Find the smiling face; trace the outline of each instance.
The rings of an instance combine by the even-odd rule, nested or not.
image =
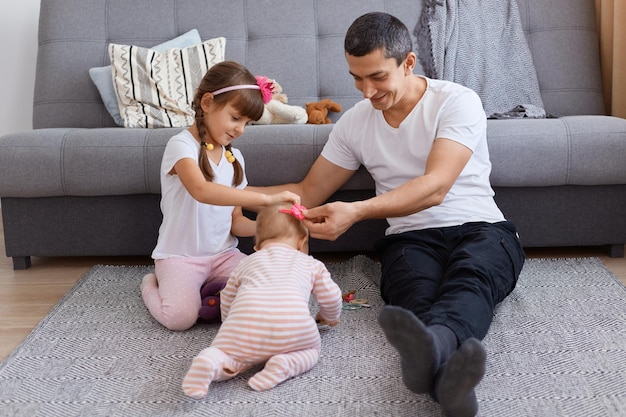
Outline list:
[[[202,100],[202,105],[204,112],[204,116],[203,121],[208,134],[208,140],[215,145],[227,146],[244,132],[246,126],[252,119],[241,115],[231,103],[227,102],[222,106],[214,101],[211,93],[206,93]]]
[[[362,92],[364,98],[368,98],[375,109],[384,111],[389,110],[401,103],[405,95],[409,82],[407,75],[412,73],[411,56],[409,55],[399,66],[394,58],[385,58],[384,50],[379,48],[363,56],[354,56],[346,53],[346,57],[350,73],[353,77],[355,82],[355,87]]]

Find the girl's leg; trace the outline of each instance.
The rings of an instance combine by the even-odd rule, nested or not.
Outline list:
[[[199,258],[182,257],[155,260],[155,274],[149,274],[144,277],[141,288],[142,297],[146,306],[151,314],[157,321],[170,330],[182,331],[190,328],[197,321],[199,310],[201,306],[200,288],[207,279],[211,271],[210,258]]]
[[[183,381],[182,386],[185,395],[196,399],[200,399],[206,396],[211,382],[229,379],[233,377],[246,368],[245,366],[237,362],[221,350],[214,347],[210,347],[203,350],[194,358],[190,367]]]
[[[241,252],[237,249],[233,249],[211,257],[211,277],[206,281],[217,281],[226,283],[232,271],[242,259],[244,259],[247,255]]]
[[[155,273],[146,275],[143,279],[141,287],[142,297],[145,304],[154,318],[160,323],[170,330],[187,330],[196,323],[201,305],[200,289],[207,281],[219,281],[225,283],[234,267],[246,256],[237,249],[228,251],[211,257],[202,258],[182,257],[155,260]]]
[[[299,375],[311,369],[318,362],[320,355],[320,349],[316,348],[302,350],[275,355],[268,360],[263,370],[255,374],[248,382],[249,386],[256,391],[262,391],[270,389],[282,382],[294,376]]]

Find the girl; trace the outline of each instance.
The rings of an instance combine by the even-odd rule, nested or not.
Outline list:
[[[262,78],[256,79],[243,65],[230,61],[225,61],[212,67],[203,78],[195,94],[192,105],[196,119],[191,127],[172,137],[167,143],[161,166],[161,208],[163,215],[157,244],[152,254],[155,264],[155,273],[144,276],[141,286],[142,298],[152,316],[169,330],[186,330],[196,322],[201,305],[200,289],[205,282],[220,281],[225,283],[231,271],[245,255],[238,250],[236,236],[254,236],[255,222],[242,215],[242,206],[259,207],[280,202],[299,203],[300,197],[288,191],[270,195],[244,190],[247,185],[243,157],[238,150],[231,147],[231,142],[242,134],[247,123],[260,118],[265,104],[271,97],[271,85]]]

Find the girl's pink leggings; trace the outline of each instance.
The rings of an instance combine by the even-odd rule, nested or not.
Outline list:
[[[201,302],[200,290],[205,282],[217,281],[225,283],[234,267],[246,256],[237,249],[233,249],[210,257],[177,257],[155,260],[155,273],[144,277],[142,285],[142,297],[146,306],[153,317],[166,328],[179,331],[188,329],[194,325],[197,320]]]

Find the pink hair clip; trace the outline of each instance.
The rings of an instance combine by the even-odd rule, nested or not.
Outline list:
[[[273,93],[275,86],[273,81],[264,76],[256,76],[257,83],[259,87],[262,94],[263,101],[266,105],[271,101]]]
[[[279,212],[292,215],[293,216],[297,219],[300,220],[304,220],[305,218],[303,211],[307,208],[303,206],[298,204],[294,204],[290,210],[284,209],[279,209]]]

